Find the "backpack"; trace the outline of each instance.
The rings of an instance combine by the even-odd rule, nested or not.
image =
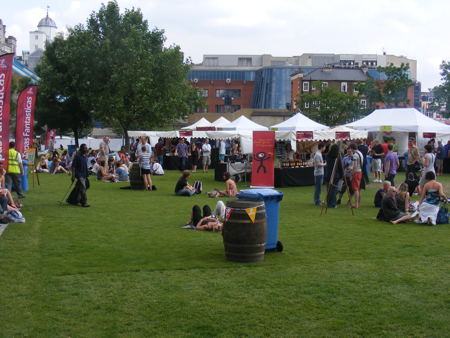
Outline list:
[[[20,211],[16,210],[10,210],[12,211],[8,211],[6,215],[8,219],[12,222],[21,223],[25,223],[25,219],[23,216]]]
[[[436,220],[436,224],[448,224],[449,222],[448,212],[448,208],[444,206],[440,206],[437,216]]]

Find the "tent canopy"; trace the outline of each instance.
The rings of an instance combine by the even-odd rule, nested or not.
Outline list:
[[[271,129],[280,130],[285,130],[306,131],[312,131],[328,129],[328,127],[316,122],[299,112],[287,120],[275,125],[271,126]]]
[[[388,109],[377,109],[367,116],[357,121],[347,124],[347,126],[355,129],[371,131],[380,131],[384,129],[389,131],[408,132],[425,132],[450,133],[450,126],[445,125],[426,116],[414,108],[392,108]]]
[[[266,131],[269,129],[266,127],[258,124],[252,121],[243,115],[231,122],[220,127],[219,129],[224,130],[251,130],[262,131]]]
[[[230,122],[229,120],[224,117],[221,117],[219,118],[210,124],[213,126],[217,128],[221,127],[226,124],[229,124]]]
[[[344,126],[339,126],[325,130],[316,131],[313,136],[315,140],[326,140],[339,139],[336,133],[342,133],[342,137],[345,139],[362,139],[367,138],[369,132],[362,130],[358,130],[354,129]],[[344,136],[348,134],[348,137]]]
[[[181,128],[183,130],[194,130],[198,127],[212,127],[212,124],[208,120],[203,117],[201,119],[191,125]]]

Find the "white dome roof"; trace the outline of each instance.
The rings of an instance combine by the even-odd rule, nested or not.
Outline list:
[[[50,27],[57,28],[56,24],[53,19],[47,16],[39,21],[38,27]]]

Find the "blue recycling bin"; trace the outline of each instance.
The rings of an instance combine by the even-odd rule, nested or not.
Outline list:
[[[264,201],[266,213],[267,227],[266,250],[271,250],[275,249],[279,251],[283,251],[283,246],[278,240],[278,232],[279,216],[280,202],[283,197],[283,193],[272,189],[260,188],[262,189],[248,189],[242,190],[238,193],[237,197],[240,199],[249,200]]]

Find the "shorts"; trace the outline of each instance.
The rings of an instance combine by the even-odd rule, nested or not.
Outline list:
[[[381,158],[374,158],[372,161],[373,171],[377,172],[381,172],[382,170],[381,162]]]
[[[151,173],[150,169],[147,169],[141,168],[141,175],[151,174],[149,173]]]
[[[202,162],[204,166],[208,166],[207,165],[209,166],[211,164],[211,160],[210,156],[203,156],[203,160]]]
[[[359,191],[360,189],[361,182],[362,176],[362,172],[354,172],[352,178],[352,190],[355,191]]]
[[[437,169],[443,169],[443,159],[436,159],[436,165]]]
[[[219,154],[219,161],[224,161],[225,159],[225,154]]]

